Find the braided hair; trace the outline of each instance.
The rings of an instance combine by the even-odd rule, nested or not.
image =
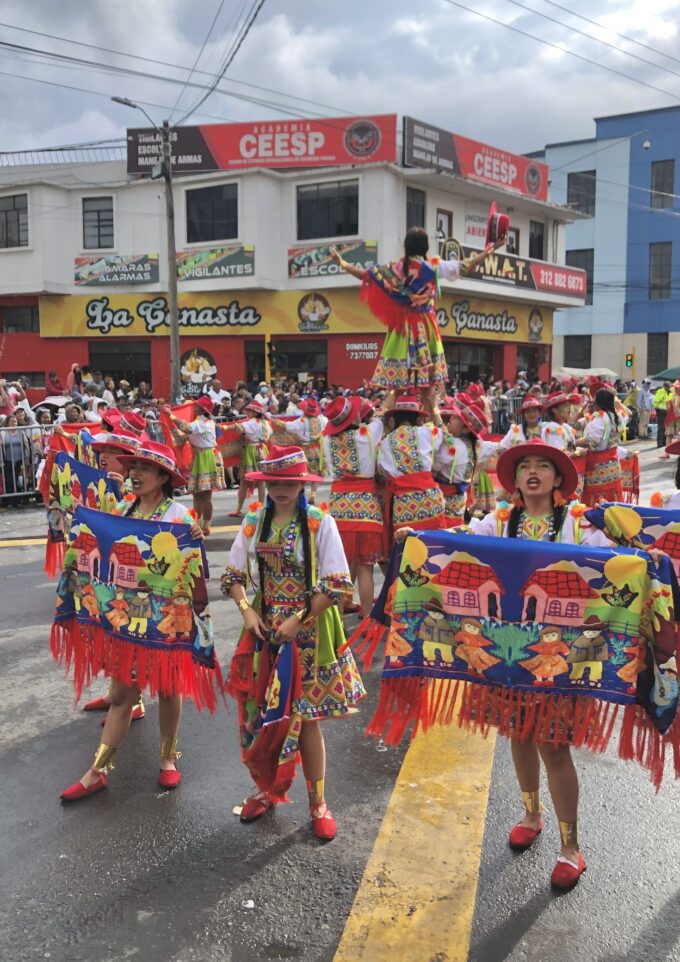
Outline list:
[[[562,505],[554,505],[552,512],[552,530],[549,540],[554,543],[561,529],[563,523],[566,510],[566,506]],[[524,506],[514,505],[511,511],[508,523],[507,537],[512,538],[517,538],[520,518]]]

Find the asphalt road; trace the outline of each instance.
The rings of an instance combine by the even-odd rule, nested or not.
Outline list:
[[[405,749],[383,751],[361,733],[374,705],[379,679],[375,670],[365,678],[370,693],[359,716],[325,725],[329,762],[326,790],[339,825],[338,839],[323,847],[310,836],[303,779],[294,785],[293,802],[251,826],[242,826],[231,810],[251,789],[247,773],[239,761],[234,707],[201,716],[188,704],[181,729],[183,785],[174,793],[163,792],[157,784],[157,705],[149,703],[145,720],[135,723],[119,755],[109,790],[75,806],[61,806],[57,795],[86,768],[100,735],[100,716],[74,711],[71,688],[50,658],[47,645],[55,589],[42,572],[43,546],[0,547],[0,801],[3,831],[0,837],[0,961],[25,962],[46,958],[60,962],[157,962],[254,962],[284,959],[317,962],[332,961],[402,764]],[[613,758],[579,753],[577,762],[582,779],[581,841],[590,866],[579,888],[568,896],[553,897],[547,882],[557,849],[557,825],[549,810],[543,835],[534,850],[517,857],[506,846],[507,831],[522,810],[506,743],[498,739],[493,762],[470,947],[446,954],[425,943],[407,962],[588,960],[603,962],[680,960],[678,848],[680,833],[680,785],[667,781],[657,797],[642,772]],[[220,661],[226,666],[237,637],[240,616],[217,591],[231,533],[221,533],[208,543],[213,575],[211,594]],[[42,535],[43,521],[39,509],[0,511],[0,540]],[[651,449],[643,458],[644,492],[672,489],[673,462],[659,462]],[[220,495],[217,523],[224,524],[234,495]],[[451,791],[466,779],[465,769],[450,771]]]

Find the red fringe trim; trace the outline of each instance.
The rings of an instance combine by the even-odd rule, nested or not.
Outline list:
[[[363,277],[360,300],[365,303],[373,315],[391,331],[395,331],[401,335],[406,334],[407,326],[421,320],[427,323],[430,318],[429,313],[413,311],[404,305],[398,303],[373,280],[367,271]]]
[[[51,541],[48,534],[48,539],[46,543],[44,570],[49,578],[54,578],[58,572],[62,571],[66,547],[66,542],[55,542]]]
[[[610,743],[617,718],[623,716],[618,739],[618,754],[621,759],[635,761],[649,772],[654,787],[658,792],[663,779],[668,746],[672,753],[675,778],[680,780],[680,717],[664,736],[660,734],[643,708],[638,705],[621,706],[592,698],[504,689],[460,680],[411,678],[383,678],[377,709],[365,733],[383,739],[387,745],[398,745],[412,724],[411,738],[435,725],[449,725],[455,722],[460,728],[486,737],[493,726],[501,736],[543,744],[566,745],[603,753]]]
[[[80,699],[84,687],[88,687],[100,672],[130,686],[134,684],[141,690],[147,690],[151,696],[169,696],[178,694],[193,699],[198,709],[206,708],[213,714],[218,704],[217,693],[222,691],[223,683],[219,663],[213,669],[197,664],[189,652],[182,650],[160,650],[116,639],[99,628],[81,625],[74,617],[67,621],[53,624],[50,636],[50,647],[54,659],[64,664],[67,675],[72,668],[76,702]]]
[[[338,650],[338,656],[349,648],[353,648],[356,655],[363,655],[362,665],[365,671],[369,669],[376,651],[387,630],[386,626],[375,620],[369,615],[364,618],[352,634]]]
[[[376,531],[369,532],[365,529],[361,531],[349,531],[343,528],[339,531],[346,559],[350,566],[357,563],[372,564],[379,560],[382,556],[383,550],[383,532],[381,527]]]

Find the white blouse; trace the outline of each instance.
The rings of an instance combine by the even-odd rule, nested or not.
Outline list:
[[[611,547],[612,543],[601,530],[581,517],[577,529],[576,519],[567,507],[561,530],[556,539],[559,543]],[[508,521],[501,522],[496,516],[496,512],[491,512],[481,519],[471,518],[469,527],[472,534],[483,536],[507,537]]]
[[[199,416],[188,425],[189,431],[188,441],[194,447],[200,449],[214,449],[217,445],[215,424],[211,419]]]
[[[292,421],[286,422],[282,422],[287,432],[299,439],[302,445],[308,445],[313,442],[318,441],[328,421],[325,416],[320,415],[315,418],[311,418],[307,416],[302,416]],[[311,430],[313,421],[318,422],[318,432],[313,435]]]
[[[416,427],[407,424],[403,424],[385,436],[378,445],[377,464],[388,477],[398,477],[419,472],[432,471],[435,457],[446,438],[445,432],[430,422]]]
[[[468,481],[469,455],[467,445],[461,440],[445,433],[443,443],[439,446],[434,459],[434,474],[446,484],[460,484]]]
[[[347,475],[369,478],[375,477],[377,450],[383,436],[384,428],[382,420],[374,417],[369,423],[358,428],[330,436],[326,434],[323,439],[324,451],[324,465],[334,480]]]
[[[567,451],[569,447],[574,445],[576,435],[573,429],[569,424],[551,421],[543,423],[542,435],[542,439],[546,444],[563,451]]]

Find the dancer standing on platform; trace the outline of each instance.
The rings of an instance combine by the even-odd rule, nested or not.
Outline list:
[[[585,480],[582,499],[586,505],[591,506],[599,502],[622,501],[623,497],[621,469],[618,454],[618,448],[622,426],[619,416],[615,409],[615,396],[610,389],[602,387],[596,392],[594,400],[594,412],[585,425],[583,437],[576,440],[575,445],[577,449],[582,448],[586,450],[586,465]]]
[[[382,558],[383,526],[383,514],[375,477],[377,448],[383,436],[383,421],[375,417],[367,424],[360,424],[362,410],[368,411],[369,404],[358,397],[343,397],[335,398],[327,408],[327,423],[324,430],[324,459],[332,478],[330,501],[330,512],[337,524],[353,583],[357,584],[360,607],[363,616],[368,614],[373,603],[374,591],[374,565]]]
[[[330,249],[333,258],[340,268],[362,281],[361,299],[388,330],[378,364],[372,380],[373,386],[397,392],[415,387],[424,392],[431,386],[443,387],[447,379],[447,369],[435,311],[435,302],[439,292],[439,279],[454,281],[483,262],[488,253],[504,243],[508,225],[506,215],[496,215],[494,210],[493,217],[505,217],[504,232],[494,239],[487,250],[480,252],[463,262],[453,259],[444,261],[439,258],[428,258],[429,240],[427,232],[421,227],[411,227],[405,235],[403,259],[364,270],[346,262],[334,247]]]
[[[233,598],[243,615],[244,627],[230,671],[229,691],[238,700],[243,758],[256,783],[257,791],[243,804],[241,822],[253,822],[279,801],[283,801],[293,780],[299,750],[307,786],[313,833],[323,841],[336,836],[336,824],[325,799],[325,745],[318,721],[348,715],[365,692],[351,653],[336,654],[345,639],[337,606],[353,588],[335,520],[317,507],[306,505],[304,483],[322,480],[308,471],[304,452],[298,447],[273,447],[261,463],[261,471],[248,475],[248,479],[267,483],[267,503],[247,514],[230,552],[229,563],[222,579],[222,591]],[[245,590],[251,584],[256,592],[252,607]]]
[[[177,522],[191,526],[191,537],[201,537],[201,531],[183,505],[172,498],[173,488],[185,486],[185,480],[177,471],[172,448],[147,440],[136,452],[120,456],[121,463],[128,468],[133,500],[119,504],[120,513],[128,517],[154,521]],[[135,668],[132,681],[118,677],[116,671],[112,672],[111,706],[107,714],[101,741],[96,751],[92,765],[81,778],[60,794],[63,801],[76,801],[107,788],[106,774],[112,767],[113,757],[128,731],[134,706],[139,704],[141,692],[135,681]],[[182,779],[177,767],[177,738],[182,712],[182,695],[169,693],[167,689],[159,693],[160,759],[159,784],[164,788],[176,788]],[[151,614],[149,598],[150,586],[140,580],[134,596],[128,605],[129,632],[145,626]],[[158,649],[159,657],[167,658],[167,685],[174,684],[171,662],[172,648]]]
[[[225,489],[224,471],[218,471],[215,453],[217,446],[215,423],[212,418],[213,402],[206,394],[196,399],[194,420],[187,423],[176,417],[169,406],[165,408],[165,412],[190,444],[193,450],[188,487],[193,496],[193,506],[200,526],[204,535],[209,535],[213,515],[212,492]]]
[[[328,420],[321,412],[321,407],[315,398],[310,397],[301,401],[299,405],[302,415],[298,418],[288,421],[283,421],[270,415],[270,422],[294,437],[301,445],[306,457],[310,473],[324,476],[323,452],[321,439]],[[316,482],[310,485],[311,491],[309,502],[314,505],[318,486]]]
[[[258,471],[262,459],[266,456],[268,449],[268,444],[272,431],[267,419],[265,402],[259,397],[255,397],[243,408],[250,416],[247,420],[233,423],[233,427],[238,429],[244,435],[244,448],[240,470],[237,506],[235,511],[229,513],[229,517],[241,517],[243,512],[243,506],[249,491],[249,483],[246,479],[247,473]],[[257,482],[258,498],[261,503],[264,499],[264,482]]]

